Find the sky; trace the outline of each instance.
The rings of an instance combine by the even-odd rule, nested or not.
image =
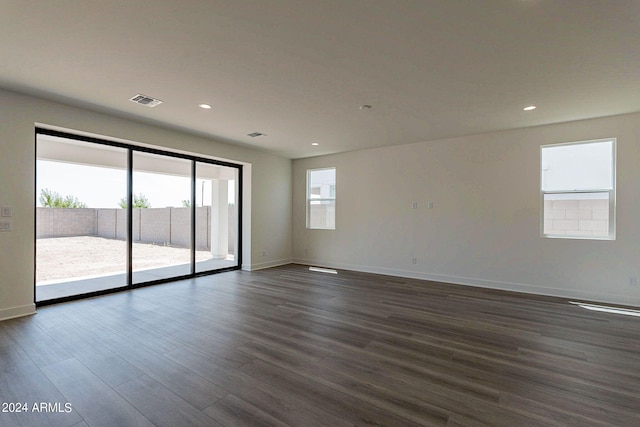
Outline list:
[[[37,160],[37,180],[36,189],[38,197],[37,205],[41,206],[39,199],[42,189],[47,189],[59,193],[62,197],[73,196],[90,208],[119,208],[119,201],[126,196],[126,174],[125,170],[48,161]],[[134,172],[133,180],[134,184],[134,194],[144,194],[150,202],[152,208],[175,207],[183,207],[182,201],[190,199],[190,178],[150,173]],[[211,204],[211,187],[209,183],[202,180],[196,180],[196,205],[200,207],[203,201],[206,206]],[[230,181],[229,196],[229,201],[233,202],[235,195],[234,181]],[[202,191],[204,187],[204,198],[202,198]]]
[[[578,190],[609,189],[613,188],[614,172],[614,144],[612,140],[575,144],[562,144],[542,147],[542,188],[549,191],[560,190]]]

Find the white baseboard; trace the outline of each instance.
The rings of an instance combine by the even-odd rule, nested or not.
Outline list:
[[[601,293],[540,286],[528,284],[496,281],[465,277],[445,275],[386,268],[382,267],[359,265],[294,258],[292,263],[307,265],[386,275],[407,278],[432,281],[501,290],[538,295],[605,303],[640,307],[640,299],[630,300],[628,296]]]
[[[36,314],[36,307],[34,303],[23,306],[4,309],[0,310],[0,321],[31,315]]]
[[[246,271],[254,271],[269,268],[276,267],[284,265],[290,264],[294,261],[289,258],[287,259],[276,260],[259,263],[255,263],[248,266],[243,265],[242,269]]]

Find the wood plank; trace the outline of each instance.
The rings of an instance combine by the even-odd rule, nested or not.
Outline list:
[[[279,426],[289,426],[280,420],[273,417],[260,409],[238,397],[233,395],[228,395],[205,410],[205,413],[218,421],[220,425],[229,426],[244,426],[248,427]]]
[[[43,373],[20,347],[0,347],[0,403],[19,403],[26,405],[27,411],[15,414],[7,413],[0,413],[0,425],[5,425],[40,426],[70,426],[82,420],[79,414],[75,412],[68,413],[52,412],[34,412],[32,407],[41,403],[60,403],[64,405],[68,401],[59,389],[55,387]]]
[[[290,265],[252,272],[236,271],[42,308],[36,316],[0,322],[0,399],[68,401],[74,405],[72,416],[32,415],[30,419],[0,414],[0,425],[80,425],[177,424],[180,417],[190,424],[305,425],[446,425],[450,426],[501,425],[640,425],[640,319],[584,310],[561,299],[341,270],[335,275],[311,272],[304,266]]]
[[[121,396],[101,380],[87,368],[75,359],[67,359],[67,360],[46,366],[42,370],[52,383],[61,391],[67,402],[71,404],[74,412],[78,413],[90,426],[102,426],[106,427],[121,426],[152,427],[153,424]]]
[[[201,410],[209,406],[228,393],[228,392],[162,355],[155,352],[134,340],[124,336],[108,337],[105,342],[105,346],[141,371],[162,384],[176,394],[197,408]]]
[[[201,426],[224,427],[219,423],[175,394],[158,382],[148,376],[144,375],[118,386],[114,389],[144,415],[156,426],[160,427],[191,426]]]
[[[353,424],[328,411],[325,404],[318,406],[304,398],[297,390],[291,390],[281,387],[276,383],[261,381],[239,370],[229,370],[219,365],[216,358],[192,349],[184,348],[167,354],[167,356],[225,389],[230,390],[232,394],[250,404],[254,407],[285,424],[297,426],[310,426],[322,421],[323,425],[340,426]]]
[[[393,425],[413,426],[422,425],[446,425],[448,414],[426,402],[422,405],[417,405],[405,399],[399,395],[392,399],[386,397],[372,396],[361,390],[363,384],[355,382],[345,383],[339,383],[333,378],[328,378],[327,372],[319,373],[308,373],[308,368],[294,371],[262,361],[256,361],[244,366],[241,370],[257,379],[273,384],[292,393],[296,393],[306,400],[356,424]]]

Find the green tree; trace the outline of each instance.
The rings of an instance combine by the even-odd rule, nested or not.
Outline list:
[[[40,196],[40,202],[43,207],[60,208],[85,208],[88,206],[84,203],[79,201],[75,196],[69,195],[63,197],[58,193],[49,189],[42,189]]]
[[[146,196],[141,193],[142,194],[134,194],[133,197],[133,208],[150,208],[151,206],[150,202],[149,201]],[[124,209],[128,208],[127,207],[127,198],[122,198],[119,203],[119,206]]]
[[[182,206],[185,207],[191,207],[191,201],[189,200],[182,200]]]

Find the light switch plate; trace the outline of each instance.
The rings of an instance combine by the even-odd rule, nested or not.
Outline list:
[[[0,232],[7,232],[12,230],[12,224],[10,220],[1,220],[0,223]]]
[[[12,207],[2,207],[1,212],[1,216],[4,217],[12,217]]]

